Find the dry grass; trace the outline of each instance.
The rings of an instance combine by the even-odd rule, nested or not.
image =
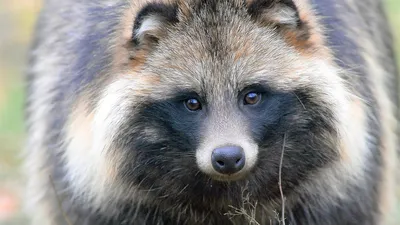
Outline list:
[[[242,202],[240,207],[230,206],[231,209],[232,210],[224,214],[227,216],[231,219],[233,220],[237,217],[244,217],[247,222],[248,220],[248,225],[260,225],[260,224],[256,219],[257,205],[257,201],[253,202],[250,201],[250,195],[247,191],[247,187],[242,190],[242,194],[241,199],[242,197]]]
[[[250,197],[250,194],[247,192],[248,188],[247,186],[242,190],[242,194],[241,196],[242,200],[241,202],[241,206],[239,207],[230,206],[231,210],[233,210],[225,214],[227,216],[233,220],[236,217],[244,217],[248,224],[249,225],[260,225],[256,218],[257,208],[257,201],[251,202]],[[282,188],[282,167],[283,161],[286,142],[286,134],[284,134],[281,154],[279,166],[279,179],[278,184],[280,192],[281,202],[282,203],[281,208],[281,215],[275,211],[275,218],[280,225],[285,225],[285,199]],[[272,220],[271,223],[272,225]]]

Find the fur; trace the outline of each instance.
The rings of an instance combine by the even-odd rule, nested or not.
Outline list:
[[[381,1],[325,0],[223,0],[57,1],[46,1],[38,22],[27,78],[27,122],[28,132],[26,166],[29,179],[27,190],[33,225],[156,224],[213,224],[224,225],[247,224],[286,224],[367,225],[390,224],[392,219],[398,138],[397,133],[397,74],[390,32]],[[230,176],[218,174],[210,163],[213,149],[228,145],[242,146],[246,161],[244,169]],[[254,106],[244,105],[243,100],[248,92],[260,93],[261,101]],[[183,103],[193,97],[203,104],[201,110],[189,111]]]

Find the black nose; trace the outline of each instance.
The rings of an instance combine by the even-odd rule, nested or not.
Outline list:
[[[226,147],[221,147],[214,150],[213,150],[211,158],[213,167],[217,172],[224,174],[233,174],[240,171],[244,166],[245,164],[245,156],[242,148],[237,146],[224,146]]]

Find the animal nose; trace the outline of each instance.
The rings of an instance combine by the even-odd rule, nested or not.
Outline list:
[[[224,146],[226,147],[221,147],[213,150],[211,158],[213,168],[219,173],[228,175],[229,174],[233,174],[240,171],[244,166],[245,164],[245,157],[244,153],[243,148],[242,148],[238,146]]]

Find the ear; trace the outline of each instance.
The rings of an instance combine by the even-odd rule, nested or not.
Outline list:
[[[303,24],[300,19],[298,10],[296,6],[292,0],[253,0],[247,3],[248,7],[248,12],[252,18],[264,24],[269,25],[273,25],[278,27],[282,27],[294,29],[301,29]]]
[[[146,6],[140,10],[135,19],[132,34],[132,40],[135,46],[140,48],[145,47],[150,47],[158,43],[158,41],[166,35],[167,27],[179,21],[177,15],[178,9],[176,5],[170,5],[159,3],[151,3]]]

